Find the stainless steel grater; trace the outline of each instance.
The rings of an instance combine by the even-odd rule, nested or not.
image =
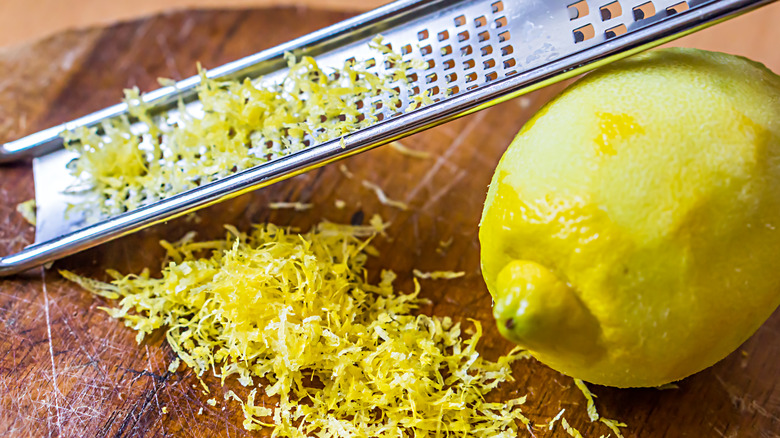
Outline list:
[[[89,225],[79,215],[65,216],[67,205],[79,203],[79,196],[60,192],[75,180],[66,167],[74,155],[62,148],[61,132],[84,126],[97,126],[104,120],[128,113],[126,104],[120,104],[0,146],[0,163],[33,156],[37,217],[36,242],[20,252],[0,258],[0,275],[14,274],[289,177],[443,123],[677,38],[775,0],[429,0],[402,0],[207,72],[209,77],[231,79],[264,77],[264,81],[282,77],[287,69],[284,53],[313,56],[321,66],[338,67],[350,58],[368,59],[375,55],[366,44],[378,34],[405,59],[420,58],[426,67],[414,72],[411,91],[404,90],[400,97],[405,108],[412,94],[428,92],[435,102],[407,113],[365,104],[363,111],[376,117],[376,123],[338,139],[324,142],[174,196]],[[185,102],[188,112],[197,114],[200,108],[195,91],[201,79],[197,75],[146,94],[144,99],[163,123],[174,124],[179,116],[177,101]],[[381,63],[375,63],[376,73],[389,68]]]

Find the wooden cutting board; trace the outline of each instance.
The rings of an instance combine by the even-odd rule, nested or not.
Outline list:
[[[433,159],[414,159],[386,147],[344,161],[355,177],[348,180],[335,164],[208,209],[200,214],[201,222],[177,220],[63,260],[55,266],[102,278],[106,267],[128,272],[159,265],[162,252],[156,243],[162,238],[174,240],[193,228],[204,238],[221,236],[223,223],[244,227],[264,220],[306,228],[322,219],[348,223],[356,212],[378,213],[391,222],[390,239],[377,241],[382,257],[372,261],[371,269],[390,268],[399,273],[399,289],[411,289],[411,270],[465,270],[466,277],[455,281],[423,281],[423,295],[434,302],[422,312],[481,320],[487,330],[480,351],[492,359],[512,348],[494,329],[489,298],[479,271],[477,225],[486,188],[498,158],[526,119],[563,86],[554,86],[404,140],[406,146],[432,152]],[[241,426],[242,416],[236,403],[210,406],[191,372],[168,373],[173,354],[159,334],[137,346],[133,333],[98,309],[109,304],[62,280],[55,270],[38,270],[23,276],[0,280],[0,436],[251,436]],[[349,14],[290,8],[247,11],[193,11],[168,14],[97,30],[64,33],[33,45],[0,51],[0,141],[9,140],[117,102],[124,87],[155,88],[157,77],[183,78],[194,73],[196,60],[208,67],[230,61],[346,18]],[[594,386],[600,413],[628,423],[625,436],[677,436],[776,437],[780,431],[780,315],[777,311],[749,341],[720,363],[679,383],[679,390],[623,390]],[[525,412],[536,422],[546,422],[563,407],[571,424],[589,437],[610,433],[602,424],[588,422],[582,396],[569,379],[530,359],[514,365],[516,381],[498,389],[500,398],[529,394]],[[690,44],[748,54],[780,72],[780,55],[775,46],[780,33],[772,24],[780,19],[780,9],[772,7],[696,35]],[[34,196],[29,162],[0,167],[0,249],[5,255],[33,241],[33,231],[14,210],[16,204]],[[390,197],[408,202],[413,208],[405,212],[378,204],[376,197],[359,183],[363,179],[381,185]],[[268,209],[269,201],[299,201],[316,205],[305,214]],[[443,255],[436,252],[439,242],[452,238],[454,243]],[[207,379],[220,401],[222,392],[215,379]],[[343,211],[333,206],[337,198],[349,205]],[[234,381],[227,388],[246,393]],[[551,436],[546,430],[537,430],[537,436]]]

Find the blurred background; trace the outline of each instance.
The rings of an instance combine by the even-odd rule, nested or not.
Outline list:
[[[284,6],[315,7],[319,9],[354,11],[369,10],[390,2],[389,0],[205,0],[121,0],[117,1],[105,0],[0,0],[0,47],[40,38],[65,29],[111,24],[117,21],[122,21],[174,10],[189,9],[227,9]]]
[[[163,0],[123,0],[117,1],[95,0],[1,0],[0,5],[0,48],[17,45],[36,40],[68,29],[110,25],[118,21],[125,21],[151,15],[189,8],[200,9],[227,9],[278,6],[291,6],[350,12],[358,12],[368,10],[390,2],[386,0]],[[692,46],[750,56],[766,64],[775,71],[780,71],[780,51],[776,47],[778,37],[774,30],[780,22],[780,2],[765,7],[758,11],[725,23],[678,41],[674,45]]]

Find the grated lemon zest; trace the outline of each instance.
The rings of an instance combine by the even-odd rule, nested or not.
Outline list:
[[[177,83],[176,81],[170,78],[160,77],[158,77],[157,80],[158,84],[163,87],[175,87]]]
[[[454,241],[454,237],[451,236],[451,237],[446,240],[439,241],[438,247],[436,248],[436,252],[440,255],[444,256],[447,252],[451,246]]]
[[[354,175],[348,168],[345,164],[340,164],[339,167],[340,172],[347,178],[349,179],[353,179]]]
[[[417,150],[409,148],[398,141],[394,141],[389,144],[390,147],[400,153],[414,158],[427,159],[431,157],[431,153],[425,151]]]
[[[179,358],[178,357],[174,359],[169,366],[168,369],[169,372],[173,373],[177,371],[179,367],[181,362]]]
[[[615,433],[618,438],[623,438],[619,429],[621,427],[626,427],[626,424],[615,420],[602,417],[597,412],[594,399],[596,395],[592,393],[583,381],[579,379],[574,379],[575,385],[578,387],[585,397],[587,401],[587,412],[591,422],[596,421],[601,421]]]
[[[386,195],[382,188],[375,184],[366,180],[363,180],[362,183],[363,186],[373,191],[377,197],[381,204],[386,205],[397,208],[401,210],[408,210],[409,206],[405,203],[391,199]]]
[[[561,423],[564,429],[571,437],[576,438],[583,438],[582,434],[576,429],[570,425],[566,419],[566,418],[562,417],[561,419]]]
[[[599,420],[599,415],[596,409],[594,399],[595,395],[591,393],[584,382],[580,379],[574,379],[574,384],[578,387],[585,397],[587,401],[587,412],[591,422]]]
[[[36,217],[36,203],[35,199],[31,199],[18,204],[16,208],[17,212],[30,224],[34,226],[37,224]]]
[[[547,425],[548,429],[548,430],[552,431],[554,428],[555,424],[562,416],[565,411],[565,408],[560,410],[557,415],[550,420]]]
[[[601,417],[599,420],[603,423],[614,432],[617,438],[623,438],[619,428],[628,426],[626,424],[612,419],[608,419]]]
[[[109,299],[118,299],[120,296],[120,289],[115,285],[80,276],[68,271],[61,271],[60,273],[64,278],[77,284],[83,288],[99,296]]]
[[[163,244],[169,255],[159,278],[153,278],[148,272],[124,276],[111,270],[112,283],[101,283],[64,271],[63,276],[104,297],[109,290],[120,297],[116,307],[104,310],[139,332],[138,342],[154,330],[164,329],[168,344],[198,377],[209,371],[223,381],[235,379],[247,388],[248,395],[225,394],[242,405],[245,429],[273,428],[272,436],[329,438],[353,436],[378,437],[416,436],[421,437],[471,436],[476,437],[517,437],[520,425],[530,429],[530,421],[521,411],[525,396],[500,402],[486,402],[486,395],[503,382],[512,381],[510,364],[529,355],[519,347],[494,362],[482,358],[476,348],[483,332],[480,323],[472,320],[473,335],[464,338],[461,325],[450,318],[413,313],[420,303],[420,286],[415,278],[413,293],[402,294],[394,290],[395,273],[383,270],[377,282],[369,282],[365,267],[372,237],[388,225],[375,215],[370,225],[357,227],[324,222],[308,233],[300,234],[272,225],[256,226],[248,235],[228,226],[225,240],[197,243],[191,234],[177,242]],[[279,401],[273,408],[255,405],[255,398],[261,394]],[[215,398],[206,402],[215,407]]]
[[[128,115],[106,121],[99,126],[64,132],[65,147],[78,155],[68,167],[79,183],[65,190],[79,192],[85,202],[70,207],[83,213],[89,223],[146,205],[277,158],[297,152],[311,145],[339,138],[344,147],[344,135],[371,125],[377,118],[358,109],[362,101],[383,102],[384,108],[397,108],[403,96],[411,96],[412,85],[406,75],[423,64],[394,52],[377,36],[369,44],[385,63],[393,66],[378,73],[372,72],[367,61],[345,63],[341,68],[321,68],[312,57],[295,58],[292,54],[285,54],[289,69],[282,79],[274,81],[264,79],[224,80],[211,79],[199,65],[200,81],[196,91],[203,110],[197,114],[179,103],[180,118],[174,126],[161,123],[137,88],[126,90],[124,100],[128,106]],[[412,96],[408,107],[419,106],[420,102]],[[161,80],[163,86],[173,85],[171,81]]]
[[[423,106],[429,105],[435,102],[432,96],[432,90],[427,90],[425,93],[414,95],[410,97],[410,105],[406,108],[405,112],[410,112],[415,110]]]
[[[414,269],[413,271],[413,275],[418,278],[423,279],[448,279],[446,280],[459,278],[465,276],[465,272],[461,271],[438,271],[424,272]]]
[[[293,202],[273,202],[268,205],[270,209],[293,209],[296,211],[304,211],[312,208],[313,204],[309,203]]]

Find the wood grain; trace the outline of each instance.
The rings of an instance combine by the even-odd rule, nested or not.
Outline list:
[[[332,165],[205,210],[197,223],[185,217],[58,262],[55,267],[100,277],[107,267],[129,272],[158,265],[162,252],[156,243],[162,238],[174,240],[195,227],[203,238],[221,236],[223,223],[246,227],[251,223],[269,221],[305,228],[323,219],[347,223],[355,212],[379,213],[392,223],[389,240],[377,241],[382,257],[371,261],[372,272],[388,267],[399,273],[398,288],[411,289],[411,270],[466,270],[466,277],[457,281],[423,281],[423,295],[434,303],[422,312],[481,320],[487,331],[480,352],[492,359],[512,348],[493,327],[489,297],[479,272],[477,225],[486,187],[500,155],[525,120],[560,89],[558,85],[411,137],[403,144],[435,154],[430,160],[414,159],[385,147],[342,162],[356,175],[351,180]],[[242,415],[235,404],[222,404],[222,390],[214,378],[205,378],[215,393],[206,396],[190,371],[170,373],[166,370],[173,355],[159,333],[137,346],[133,333],[98,309],[111,304],[87,294],[50,271],[36,270],[25,276],[0,280],[0,436],[231,436],[254,436],[241,429]],[[157,76],[180,78],[193,74],[196,60],[210,67],[247,55],[348,17],[343,13],[280,8],[267,10],[179,12],[114,26],[101,31],[70,32],[0,57],[5,74],[0,89],[0,142],[117,102],[123,87],[155,88]],[[594,386],[600,413],[629,423],[626,437],[777,437],[780,430],[780,317],[777,311],[743,347],[710,369],[682,381],[678,390],[622,390]],[[528,394],[527,414],[535,421],[547,421],[564,407],[571,424],[590,437],[609,433],[605,426],[587,421],[583,397],[569,379],[530,359],[514,365],[516,382],[499,388],[497,398]],[[0,248],[5,255],[32,241],[32,231],[14,211],[15,204],[32,196],[32,179],[28,164],[0,167]],[[405,212],[383,206],[359,182],[364,179],[384,187],[390,197],[408,202],[413,208]],[[316,207],[305,214],[268,209],[269,201],[310,201]],[[768,50],[755,57],[780,71],[776,51]],[[437,253],[438,242],[453,237],[453,245],[442,255]],[[752,42],[760,37],[748,31],[735,37]],[[230,381],[227,388],[245,395],[246,389]],[[537,436],[562,436],[560,428],[553,434],[537,430]],[[348,203],[343,211],[333,206],[337,198]],[[214,408],[205,402],[214,395],[221,402]]]

